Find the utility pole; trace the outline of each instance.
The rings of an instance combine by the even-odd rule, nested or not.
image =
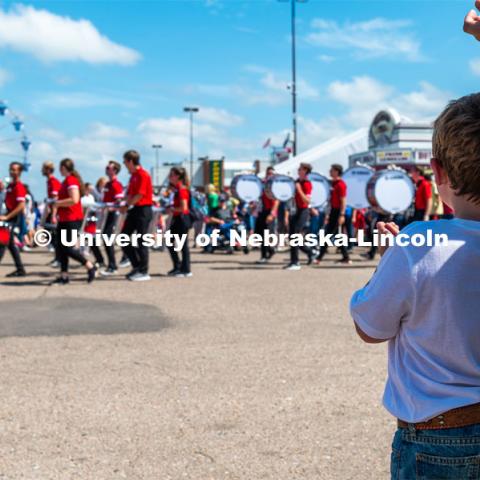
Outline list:
[[[155,171],[154,180],[155,186],[159,187],[159,173],[158,175],[159,169],[159,151],[162,147],[162,145],[158,144],[153,144],[152,147],[155,151]]]
[[[297,119],[297,91],[296,68],[296,3],[306,3],[307,0],[287,0],[290,1],[291,11],[291,59],[292,81],[291,85],[292,99],[292,128],[293,138],[292,143],[293,147],[292,150],[293,156],[297,156],[298,144]]]
[[[192,183],[192,187],[193,185],[193,179],[194,171],[193,173],[194,156],[193,147],[194,143],[193,126],[193,114],[199,112],[199,108],[195,107],[184,107],[184,112],[188,113],[189,114],[190,124],[190,180]]]

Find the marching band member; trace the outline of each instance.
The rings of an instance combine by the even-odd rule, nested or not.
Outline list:
[[[346,184],[341,177],[343,173],[343,167],[338,164],[331,165],[330,174],[332,181],[330,203],[330,211],[327,224],[325,230],[326,235],[334,234],[338,233],[339,228],[345,226],[345,214],[347,206],[346,203],[347,188]],[[348,251],[346,246],[341,246],[340,249],[343,257],[340,263],[350,264],[351,262]],[[317,261],[318,264],[324,256],[328,248],[327,245],[321,245],[320,252]]]
[[[11,180],[6,190],[5,202],[7,213],[0,216],[0,221],[9,223],[13,226],[10,234],[8,246],[4,245],[0,245],[0,262],[3,256],[7,247],[16,265],[16,270],[8,274],[7,277],[24,277],[26,273],[20,255],[19,249],[15,242],[15,236],[13,230],[16,226],[19,226],[25,207],[26,190],[20,179],[23,169],[23,165],[17,162],[11,162],[9,169]]]
[[[261,198],[262,205],[262,209],[257,218],[255,225],[255,233],[259,234],[263,236],[266,229],[268,231],[273,229],[273,223],[277,217],[278,213],[278,209],[280,202],[277,200],[273,200],[267,196],[264,190],[263,190]],[[265,246],[263,241],[261,247],[261,258],[255,263],[260,264],[265,264],[273,256],[275,252],[274,248]],[[270,166],[266,169],[266,173],[264,183],[275,174],[274,168]]]
[[[102,188],[102,202],[110,204],[118,204],[124,195],[123,188],[117,177],[121,169],[121,165],[117,162],[112,160],[108,162],[106,169],[106,174],[109,179]],[[105,245],[108,261],[108,267],[100,272],[103,276],[114,275],[117,271],[114,246],[112,245]],[[102,233],[108,235],[113,235],[118,215],[117,211],[109,208],[105,221],[104,227]],[[104,259],[100,249],[97,245],[92,245],[92,251],[98,264],[103,265]]]
[[[188,235],[188,231],[191,225],[190,214],[190,194],[188,177],[186,171],[182,168],[172,167],[169,176],[169,183],[174,193],[173,206],[171,209],[172,219],[170,230],[172,234],[184,235]],[[167,273],[169,276],[182,277],[184,278],[193,276],[190,270],[190,261],[189,242],[187,237],[182,249],[182,257],[181,262],[177,251],[176,253],[173,246],[169,247],[169,250],[173,264],[173,269]]]
[[[153,191],[152,183],[150,175],[140,164],[140,156],[138,152],[134,150],[128,150],[123,157],[125,166],[131,175],[127,191],[126,206],[121,211],[127,215],[122,232],[131,236],[134,232],[141,235],[148,233],[149,226],[152,219]],[[148,273],[149,265],[149,253],[148,248],[140,241],[136,248],[131,244],[122,248],[131,263],[132,271],[125,277],[132,281],[147,281],[151,279]]]
[[[433,205],[432,194],[432,190],[430,182],[423,176],[423,172],[421,168],[415,165],[411,173],[411,177],[416,186],[415,201],[415,212],[412,221],[429,221]]]
[[[96,267],[82,255],[80,251],[73,247],[67,246],[62,243],[62,232],[65,232],[67,242],[72,239],[72,233],[81,229],[83,217],[83,212],[81,204],[81,196],[84,192],[84,185],[80,175],[75,169],[74,163],[70,158],[65,158],[60,163],[60,173],[65,178],[58,193],[58,198],[52,206],[56,208],[58,216],[57,237],[57,256],[60,262],[61,268],[61,274],[52,284],[57,284],[64,285],[69,283],[68,266],[69,268],[69,258],[74,259],[85,267],[87,271],[87,282],[90,283],[95,279],[96,271]]]
[[[53,162],[47,161],[43,163],[41,172],[47,179],[47,202],[45,206],[48,210],[48,214],[46,218],[46,223],[53,225],[57,225],[57,210],[53,203],[58,197],[59,191],[61,187],[61,183],[54,175],[55,166]],[[57,240],[55,230],[52,233],[52,245],[55,249],[55,257],[49,265],[55,268],[61,266],[56,254],[57,250],[56,248]]]
[[[309,207],[312,190],[312,183],[307,179],[312,170],[311,164],[301,163],[298,170],[299,177],[296,182],[296,189],[295,198],[296,212],[290,220],[290,235],[302,233],[305,226],[309,218]],[[292,271],[300,270],[299,257],[299,248],[308,255],[308,264],[312,263],[314,256],[312,249],[305,246],[300,247],[296,246],[290,246],[290,263],[284,269]]]

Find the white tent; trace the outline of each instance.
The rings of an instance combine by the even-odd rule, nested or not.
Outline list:
[[[348,166],[349,155],[362,152],[368,150],[368,129],[364,128],[342,137],[336,137],[319,145],[275,166],[276,173],[289,175],[296,178],[299,163],[310,163],[314,171],[322,174],[328,176],[329,169],[331,164],[336,163],[340,164],[346,169]]]

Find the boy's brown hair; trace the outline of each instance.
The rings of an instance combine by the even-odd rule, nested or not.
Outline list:
[[[117,162],[113,160],[110,160],[108,163],[108,165],[111,165],[114,169],[115,173],[117,174],[121,171],[121,167],[120,163]]]
[[[307,174],[310,174],[312,172],[312,168],[311,164],[307,163],[300,163],[299,167],[305,170]]]
[[[124,160],[129,161],[130,161],[135,165],[139,165],[140,163],[140,155],[137,151],[133,150],[127,150],[129,151],[125,152],[123,156]]]
[[[480,93],[465,96],[450,102],[434,123],[434,128],[432,145],[433,155],[443,168],[448,176],[452,189],[460,196],[465,196],[469,200],[480,205]]]

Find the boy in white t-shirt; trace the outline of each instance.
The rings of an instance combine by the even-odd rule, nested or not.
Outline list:
[[[388,248],[370,282],[352,296],[350,309],[358,334],[367,344],[388,341],[388,376],[383,400],[385,406],[399,421],[392,447],[391,479],[480,479],[480,94],[473,94],[450,103],[434,124],[432,167],[442,200],[454,209],[456,219],[428,222],[415,222],[401,232],[410,235],[431,231],[448,235],[448,245],[428,247],[396,246]],[[379,231],[399,234],[396,224],[378,224]]]

